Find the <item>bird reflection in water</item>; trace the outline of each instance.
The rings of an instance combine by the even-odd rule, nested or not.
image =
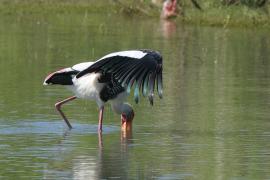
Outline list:
[[[129,145],[133,143],[132,134],[132,130],[128,130],[130,131],[121,131],[120,138],[113,142],[113,145],[111,144],[111,136],[106,136],[106,134],[105,133],[103,137],[102,134],[103,133],[99,133],[98,139],[99,141],[98,158],[96,163],[98,167],[95,174],[98,179],[108,179],[113,178],[124,179],[128,179],[129,175],[127,169],[129,166],[130,161],[128,160],[129,158],[129,150],[131,146]],[[108,143],[108,139],[110,139],[109,141],[110,143]],[[88,177],[91,178],[93,177]]]
[[[132,137],[133,139],[132,132],[132,128],[130,125],[128,129],[123,129],[126,128],[122,126],[120,139],[121,143],[121,144],[126,146],[130,143],[132,143]],[[103,147],[104,143],[103,145],[103,137],[102,132],[98,132],[98,140],[99,150],[102,151]]]
[[[161,21],[161,25],[162,33],[163,37],[167,39],[171,38],[176,32],[177,29],[176,22],[173,20],[162,19]]]

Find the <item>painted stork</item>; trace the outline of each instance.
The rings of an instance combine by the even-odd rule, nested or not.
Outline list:
[[[177,0],[168,0],[164,1],[162,10],[161,17],[165,19],[169,19],[177,16],[178,14],[177,4]]]
[[[102,125],[104,108],[104,104],[109,101],[114,112],[121,115],[122,130],[127,130],[131,129],[132,121],[134,117],[134,112],[132,106],[124,101],[133,86],[134,86],[134,99],[137,104],[139,100],[139,92],[142,92],[143,96],[147,95],[151,105],[153,105],[153,100],[155,84],[156,84],[158,94],[161,99],[162,97],[162,57],[159,52],[151,50],[130,50],[126,51],[115,52],[107,55],[99,59],[95,62],[85,62],[77,64],[71,67],[65,68],[52,73],[47,76],[44,81],[43,85],[64,85],[74,93],[74,95],[55,104],[56,109],[62,117],[70,129],[73,128],[61,109],[61,105],[77,98],[95,100],[99,108],[99,121],[98,128],[101,133],[102,129]]]

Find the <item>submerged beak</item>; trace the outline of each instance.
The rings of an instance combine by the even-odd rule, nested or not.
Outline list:
[[[131,113],[133,114],[129,117],[128,117],[124,114],[121,115],[121,130],[126,132],[127,131],[131,131],[132,129],[132,123],[134,116],[134,112]]]
[[[122,119],[122,123],[121,127],[122,131],[131,131],[132,129],[132,121],[123,121]]]

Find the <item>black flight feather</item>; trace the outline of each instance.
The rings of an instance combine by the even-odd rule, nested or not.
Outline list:
[[[134,98],[137,103],[140,90],[143,94],[145,96],[148,90],[148,98],[151,104],[153,104],[153,100],[155,85],[156,84],[158,94],[161,99],[162,97],[162,61],[162,57],[159,52],[154,51],[150,50],[138,50],[136,51],[130,51],[120,52],[106,56],[97,61],[93,64],[84,70],[80,72],[76,76],[77,79],[89,73],[98,72],[104,75],[102,80],[106,81],[109,75],[111,77],[113,82],[117,84],[116,88],[110,85],[105,88],[103,93],[109,92],[106,96],[106,98],[104,93],[104,100],[113,97],[124,89],[129,90],[135,85]],[[139,56],[133,55],[134,52],[140,54]],[[119,88],[120,85],[123,88]]]

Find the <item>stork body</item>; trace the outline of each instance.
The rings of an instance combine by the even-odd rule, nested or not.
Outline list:
[[[109,101],[114,112],[121,115],[122,124],[122,128],[127,129],[131,129],[131,123],[134,116],[134,112],[130,104],[124,102],[132,86],[135,85],[134,96],[136,103],[139,99],[139,91],[141,90],[144,96],[148,92],[148,96],[151,104],[153,104],[153,96],[155,84],[156,81],[159,96],[162,97],[162,56],[157,52],[149,50],[132,50],[130,51],[124,51],[112,53],[105,56],[94,62],[86,62],[74,65],[74,66],[57,71],[48,75],[45,79],[43,85],[61,85],[65,86],[73,92],[74,96],[68,98],[55,104],[56,108],[67,124],[71,129],[72,127],[68,120],[62,111],[61,106],[66,103],[77,98],[95,100],[99,108],[99,130],[102,131],[102,124],[104,108],[105,103]]]

